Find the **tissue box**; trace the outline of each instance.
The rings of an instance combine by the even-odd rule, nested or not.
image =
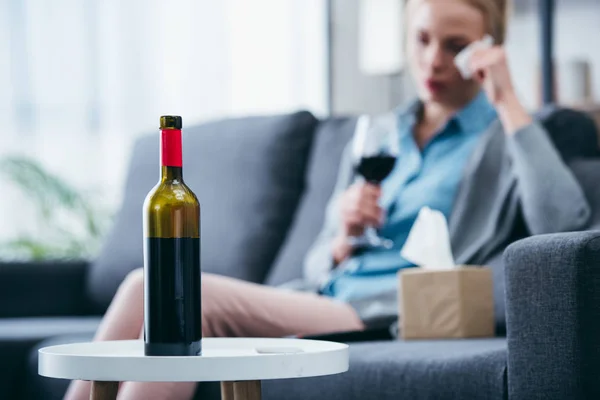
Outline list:
[[[494,310],[492,275],[491,269],[484,267],[461,266],[453,269],[445,270],[435,270],[419,268],[404,269],[399,272],[399,278],[400,337],[404,339],[430,339],[492,337],[495,333]]]

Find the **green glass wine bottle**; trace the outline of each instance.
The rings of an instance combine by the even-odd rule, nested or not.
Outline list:
[[[153,356],[181,356],[200,355],[202,350],[200,240],[200,204],[192,190],[184,183],[182,169],[182,118],[178,116],[161,116],[160,121],[160,154],[161,168],[159,183],[147,194],[144,204],[144,328],[145,354]]]

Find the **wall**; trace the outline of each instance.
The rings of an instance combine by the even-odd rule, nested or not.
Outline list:
[[[372,77],[363,75],[358,66],[358,0],[332,0],[332,13],[331,17],[332,31],[331,46],[332,80],[331,84],[332,92],[332,110],[333,114],[377,113],[389,109],[402,98],[402,82],[397,78],[392,78],[381,76]]]
[[[572,59],[587,59],[592,65],[592,90],[595,98],[600,100],[600,53],[596,51],[594,43],[600,41],[600,3],[596,0],[558,0],[557,5],[555,23],[555,57],[557,68],[557,81],[561,79],[560,68],[561,64]],[[527,106],[534,107],[538,104],[538,95],[536,91],[536,86],[538,79],[537,66],[539,62],[539,29],[537,11],[537,1],[524,0],[514,16],[510,27],[507,47],[510,58],[510,63],[514,81],[522,99]]]
[[[358,0],[332,0],[332,24],[333,112],[337,114],[365,112],[373,113],[386,111],[414,95],[410,83],[384,77],[369,77],[362,75],[358,68],[357,54],[358,30]],[[557,5],[555,25],[555,52],[558,65],[572,58],[588,58],[593,64],[592,79],[594,96],[600,100],[600,52],[593,51],[593,43],[600,40],[600,2],[596,0],[558,0]],[[537,11],[537,1],[529,0],[519,0],[515,8],[509,31],[507,47],[510,65],[515,85],[520,96],[527,107],[535,108],[538,103],[537,84],[538,76],[536,68],[539,62],[539,27]]]

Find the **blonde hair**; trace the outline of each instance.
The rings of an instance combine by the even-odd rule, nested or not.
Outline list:
[[[482,13],[486,21],[486,27],[488,32],[494,39],[495,44],[501,45],[505,42],[507,31],[508,19],[510,11],[510,0],[460,0],[477,9]],[[407,7],[411,4],[418,0],[406,0],[406,5]]]

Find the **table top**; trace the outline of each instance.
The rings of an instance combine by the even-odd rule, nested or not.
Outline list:
[[[120,341],[107,341],[50,346],[39,350],[38,371],[40,375],[53,378],[101,381],[180,382],[236,381],[282,379],[329,375],[346,372],[349,365],[348,346],[340,343],[300,339],[226,338],[203,338],[203,355],[186,357],[144,356],[144,340]]]

